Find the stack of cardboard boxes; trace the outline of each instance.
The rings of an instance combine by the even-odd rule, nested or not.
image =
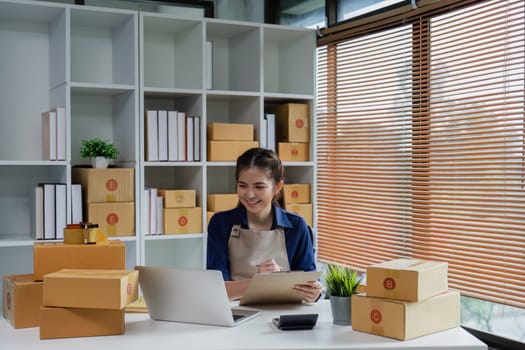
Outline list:
[[[209,123],[207,127],[207,136],[208,142],[207,153],[208,161],[236,161],[239,156],[247,150],[259,146],[258,142],[254,140],[254,126],[251,124],[229,123]]]
[[[310,184],[284,184],[284,197],[286,208],[287,210],[295,213],[303,217],[308,225],[313,226],[313,216],[310,192]]]
[[[164,229],[164,234],[174,234],[197,233],[202,233],[202,208],[196,206],[196,191],[194,190],[160,189],[162,190],[158,190],[158,194],[163,197],[164,209],[163,207]]]
[[[373,265],[367,268],[366,294],[359,294],[352,296],[352,329],[398,339],[405,340],[459,326],[460,320],[460,292],[448,290],[447,263],[412,259],[396,259],[384,263]]]
[[[101,281],[108,280],[119,285],[121,295],[126,295],[125,303],[137,298],[138,289],[136,271],[125,271],[125,244],[117,239],[106,244],[66,244],[62,242],[50,243],[34,243],[34,263],[33,274],[3,275],[3,316],[16,328],[40,327],[40,339],[119,334],[124,333],[124,318],[122,309],[115,310],[115,287],[108,289]],[[94,301],[99,302],[108,300],[112,303],[109,309],[90,309],[90,311],[74,310],[79,309],[91,308]],[[67,284],[55,285],[54,280],[48,284],[48,276],[57,276]],[[84,282],[78,284],[79,273]],[[98,288],[97,294],[90,292]],[[75,304],[70,304],[70,299],[74,300]],[[80,287],[87,292],[75,289]]]
[[[276,116],[276,137],[278,141],[278,152],[279,158],[283,161],[310,161],[310,156],[309,152],[310,146],[310,105],[302,103],[289,103],[276,106],[274,112]]]
[[[234,208],[238,205],[239,201],[239,196],[235,193],[230,194],[207,194],[207,224],[212,216],[217,212],[229,210]]]
[[[88,210],[83,216],[90,222],[98,224],[100,229],[109,236],[131,236],[135,234],[134,205],[134,168],[113,168],[105,169],[83,168],[73,168],[72,175],[73,182],[82,184],[84,205],[82,207]]]

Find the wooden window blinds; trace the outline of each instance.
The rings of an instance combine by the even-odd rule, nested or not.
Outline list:
[[[522,0],[468,1],[466,6],[435,10],[415,16],[397,25],[359,32],[354,27],[348,37],[340,36],[334,43],[324,38],[318,50],[317,115],[318,143],[318,253],[320,261],[341,263],[361,269],[371,264],[402,256],[449,262],[449,286],[468,296],[525,308],[525,186],[524,53],[525,47],[524,4]]]

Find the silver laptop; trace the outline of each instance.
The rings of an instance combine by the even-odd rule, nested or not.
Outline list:
[[[222,326],[233,326],[252,318],[259,314],[259,310],[242,307],[238,308],[232,308],[229,301],[221,272],[217,270],[197,270],[168,268],[144,266],[135,267],[139,272],[139,282],[150,317],[155,320],[202,324]]]

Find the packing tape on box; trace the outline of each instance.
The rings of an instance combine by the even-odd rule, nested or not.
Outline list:
[[[382,301],[374,299],[370,299],[370,329],[369,331],[374,334],[384,336],[383,316],[382,309]]]
[[[383,279],[382,283],[384,291],[387,297],[393,299],[399,299],[399,289],[397,285],[400,279],[400,271],[391,269],[385,269],[383,275]]]

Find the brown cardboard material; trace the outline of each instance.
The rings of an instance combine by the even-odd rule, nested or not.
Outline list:
[[[310,190],[310,184],[284,184],[284,199],[286,204],[291,203],[295,203],[302,204],[311,203]]]
[[[102,336],[111,335],[122,335],[125,331],[125,316],[124,309],[120,310],[67,308],[49,307],[41,307],[40,312],[40,339],[70,338],[77,337]]]
[[[208,161],[236,161],[239,156],[246,151],[251,148],[258,147],[259,143],[256,141],[208,141]]]
[[[367,267],[367,295],[372,296],[391,299],[411,301],[420,301],[448,290],[447,272],[448,268],[448,264],[444,262],[429,261],[416,259],[395,259],[389,261]]]
[[[175,234],[198,233],[202,233],[202,208],[198,207],[193,208],[170,208],[164,209],[164,234]]]
[[[206,225],[208,226],[210,221],[212,217],[215,213],[216,212],[207,211],[207,221]]]
[[[134,201],[134,168],[110,168],[106,169],[84,168],[72,168],[72,177],[73,183],[80,183],[82,186],[84,202],[90,203],[103,202],[129,202]]]
[[[196,190],[178,190],[158,189],[158,195],[162,196],[164,200],[164,208],[177,208],[192,207],[196,207]]]
[[[108,270],[86,269],[64,269],[59,271],[45,275],[44,278],[43,301],[43,306],[51,307],[85,308],[90,309],[108,309],[117,310],[121,309],[138,298],[138,270]]]
[[[135,212],[134,202],[121,202],[115,203],[108,202],[106,203],[88,203],[87,215],[90,222],[98,224],[101,231],[105,233],[108,236],[131,236],[135,235]]]
[[[283,161],[309,161],[309,143],[292,143],[278,142],[278,152],[279,158]]]
[[[289,103],[278,105],[275,110],[276,118],[276,128],[278,141],[289,142],[310,142],[310,108],[308,104],[296,103]]]
[[[39,242],[34,244],[34,277],[35,281],[41,281],[44,275],[50,273],[58,271],[65,268],[78,269],[126,269],[125,251],[126,247],[122,241],[118,240],[111,240],[108,245],[90,244],[65,244],[61,242]]]
[[[207,139],[211,141],[253,141],[254,137],[254,128],[253,124],[229,123],[209,123],[207,126]]]
[[[22,328],[37,327],[39,324],[39,311],[42,304],[43,286],[43,282],[35,282],[32,274],[22,274],[18,275],[4,275],[2,292],[3,296],[2,309],[3,316],[15,329]]]
[[[312,204],[286,204],[286,209],[291,212],[295,213],[301,216],[305,220],[308,225],[312,227],[313,225],[313,213]]]
[[[426,335],[451,328],[458,327],[460,323],[460,293],[455,291],[447,291],[420,302],[414,302],[368,297],[364,294],[357,294],[352,297],[352,330],[360,331],[402,340],[406,340]]]
[[[207,208],[209,211],[216,212],[223,211],[235,208],[239,202],[239,196],[235,193],[233,194],[207,194]]]

